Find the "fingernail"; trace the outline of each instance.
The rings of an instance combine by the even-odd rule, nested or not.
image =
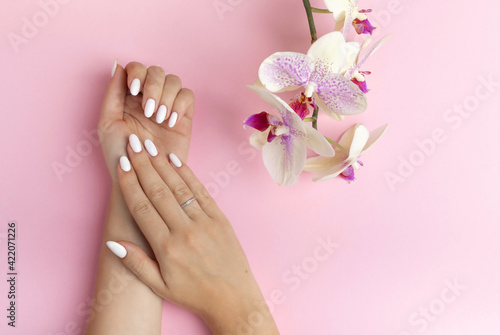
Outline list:
[[[111,77],[113,77],[115,73],[118,63],[117,59],[115,59],[111,74]]]
[[[161,124],[165,119],[167,113],[167,109],[165,105],[161,105],[158,109],[156,117],[156,122],[159,124]]]
[[[130,88],[130,91],[131,95],[135,96],[139,93],[140,89],[140,80],[136,78],[132,81]]]
[[[129,159],[125,156],[121,156],[119,162],[120,160],[120,165],[123,171],[127,172],[131,170],[131,165]]]
[[[137,153],[141,152],[142,148],[139,138],[134,134],[131,134],[129,138],[129,142],[131,147],[133,151]]]
[[[175,165],[173,166],[180,167],[182,166],[182,164],[180,160],[174,153],[170,153],[169,155],[170,161]]]
[[[155,106],[155,100],[150,98],[150,99],[147,100],[144,111],[146,117],[148,118],[152,116],[154,112]]]
[[[109,249],[117,256],[120,258],[124,258],[127,254],[127,250],[120,244],[116,242],[112,241],[107,241],[106,244]]]
[[[152,141],[148,139],[144,142],[144,143],[147,151],[150,155],[154,157],[158,155],[158,152],[156,147]]]
[[[178,116],[177,112],[173,112],[170,117],[168,122],[168,126],[171,128],[176,124]]]

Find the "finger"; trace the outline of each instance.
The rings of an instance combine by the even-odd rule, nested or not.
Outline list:
[[[134,219],[156,254],[161,246],[162,241],[168,237],[169,231],[162,218],[156,210],[142,189],[134,169],[126,156],[121,156],[118,171],[118,178],[120,186],[128,208]]]
[[[123,264],[142,282],[151,288],[154,293],[162,297],[164,297],[168,288],[161,274],[160,268],[157,262],[153,260],[138,246],[133,243],[126,241],[120,241],[116,242],[112,241],[107,241],[106,244],[111,251],[122,260]]]
[[[181,208],[178,201],[167,184],[161,178],[153,166],[147,153],[142,148],[139,140],[136,135],[131,135],[129,141],[130,145],[128,149],[130,160],[143,190],[147,197],[168,227],[172,228],[180,224],[184,225],[191,220]],[[146,141],[148,150],[153,160],[158,156],[158,152],[152,141]]]
[[[192,118],[194,107],[194,94],[191,90],[186,88],[182,88],[177,95],[175,99],[174,104],[172,108],[172,112],[169,118],[168,125],[169,127],[173,127],[176,124],[185,116]]]
[[[144,85],[143,94],[143,99],[142,104],[145,115],[148,118],[152,116],[156,111],[158,107],[158,103],[162,95],[165,79],[165,74],[164,70],[160,67],[156,66],[152,66],[147,69],[147,74]]]
[[[170,190],[176,200],[177,207],[190,218],[194,219],[200,215],[206,216],[197,201],[193,201],[191,202],[183,208],[179,207],[196,196],[193,192],[178,174],[165,155],[152,155],[150,159],[152,166],[164,183]],[[168,222],[170,228],[175,229],[176,227],[175,221],[172,223]],[[148,146],[154,145],[151,141],[147,141]],[[169,212],[168,216],[172,216]]]
[[[144,84],[147,74],[147,68],[143,64],[136,62],[132,62],[127,64],[125,70],[127,73],[127,87],[129,88],[131,95],[136,96],[143,90]]]
[[[205,187],[198,179],[190,168],[178,158],[175,154],[171,153],[169,157],[174,169],[180,177],[193,193],[200,208],[210,217],[215,217],[221,213],[221,212],[214,200],[211,196],[208,191]],[[185,208],[186,210],[191,204]]]
[[[157,123],[161,123],[170,116],[175,99],[177,95],[182,88],[182,83],[180,78],[176,75],[169,74],[165,78],[162,95],[160,101],[160,106],[164,106],[159,111],[156,119]]]
[[[127,93],[126,74],[123,68],[115,62],[116,66],[115,71],[108,85],[106,94],[103,103],[99,123],[99,129],[105,132],[109,131],[109,126],[114,122],[123,119],[123,114],[125,102],[125,98]]]

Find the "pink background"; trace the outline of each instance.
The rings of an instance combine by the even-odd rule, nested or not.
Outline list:
[[[411,0],[370,2],[361,0],[361,8],[373,8],[372,22],[379,27],[377,37],[392,33],[390,41],[366,64],[370,89],[368,112],[340,123],[320,118],[320,129],[335,138],[358,121],[372,129],[390,122],[388,133],[362,158],[365,165],[357,174],[358,180],[350,185],[340,179],[314,184],[307,173],[292,188],[279,188],[269,177],[258,154],[246,144],[251,131],[242,129],[242,119],[267,107],[244,85],[254,83],[261,60],[278,50],[306,52],[310,42],[306,17],[300,0],[258,1],[220,0],[233,10],[218,15],[213,1],[120,1],[74,0],[60,5],[57,13],[16,51],[8,41],[8,33],[21,34],[24,17],[31,21],[42,10],[39,1],[12,1],[1,8],[1,109],[0,230],[2,279],[6,272],[6,225],[10,219],[18,223],[18,329],[6,327],[7,281],[0,280],[1,334],[83,334],[84,316],[77,308],[91,296],[110,183],[98,145],[59,181],[51,164],[64,163],[69,150],[89,149],[84,132],[94,131],[114,58],[124,64],[136,60],[148,65],[158,65],[182,77],[184,85],[196,91],[197,103],[190,163],[231,219],[265,296],[272,302],[273,290],[281,290],[286,301],[270,303],[282,334],[369,334],[373,335],[444,334],[498,334],[500,330],[500,229],[498,156],[500,87],[481,85],[480,77],[500,82],[497,16],[499,8],[495,1],[477,0],[467,7],[450,1]],[[208,332],[196,317],[168,304],[164,305],[163,334],[204,334]],[[313,261],[315,249],[329,237],[339,245],[326,261]],[[428,142],[437,127],[446,139],[422,155],[416,142]],[[319,35],[331,31],[334,20],[328,15],[316,14]],[[310,271],[302,279],[290,273],[295,264]],[[454,106],[464,104],[472,111],[464,117],[452,111]],[[386,174],[403,172],[400,182],[391,187]],[[401,161],[413,161],[417,166],[403,170]],[[227,164],[239,165],[233,175],[227,174]],[[459,287],[454,293],[446,287],[457,280]],[[67,332],[75,322],[82,331]],[[323,1],[312,1],[313,5],[324,7]]]

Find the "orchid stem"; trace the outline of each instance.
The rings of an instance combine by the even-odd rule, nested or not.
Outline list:
[[[311,44],[313,44],[317,39],[317,34],[311,7],[309,0],[303,0],[303,2],[306,12],[308,20],[311,37]]]
[[[311,116],[312,122],[312,127],[317,130],[317,124],[319,108],[317,105],[315,109],[314,109],[312,117]]]
[[[315,117],[307,117],[309,118],[304,118],[303,121],[306,122],[312,122],[318,119]]]
[[[336,147],[342,151],[347,155],[349,155],[349,153],[345,148],[335,141],[325,136],[324,136],[327,141],[332,144]]]
[[[315,13],[327,13],[331,14],[332,12],[327,9],[323,9],[312,7],[311,6],[311,11]]]

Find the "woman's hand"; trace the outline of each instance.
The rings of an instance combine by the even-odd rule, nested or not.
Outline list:
[[[248,333],[259,334],[279,334],[251,270],[243,250],[235,235],[231,225],[204,187],[189,168],[172,152],[168,159],[161,148],[157,148],[148,134],[131,135],[127,148],[128,158],[122,155],[117,171],[118,179],[128,207],[131,213],[153,250],[156,260],[151,259],[140,247],[128,241],[108,242],[108,246],[140,280],[150,287],[157,295],[195,313],[203,319],[215,334],[244,334]]]
[[[102,148],[113,182],[117,184],[115,164],[119,157],[125,154],[125,149],[128,137],[132,133],[154,140],[160,150],[169,152],[174,150],[183,160],[187,159],[190,142],[192,121],[194,106],[194,95],[192,91],[182,87],[181,79],[173,74],[165,75],[165,71],[161,67],[153,66],[147,68],[143,64],[136,62],[131,62],[124,68],[115,63],[112,79],[109,85],[102,108],[98,129]]]

